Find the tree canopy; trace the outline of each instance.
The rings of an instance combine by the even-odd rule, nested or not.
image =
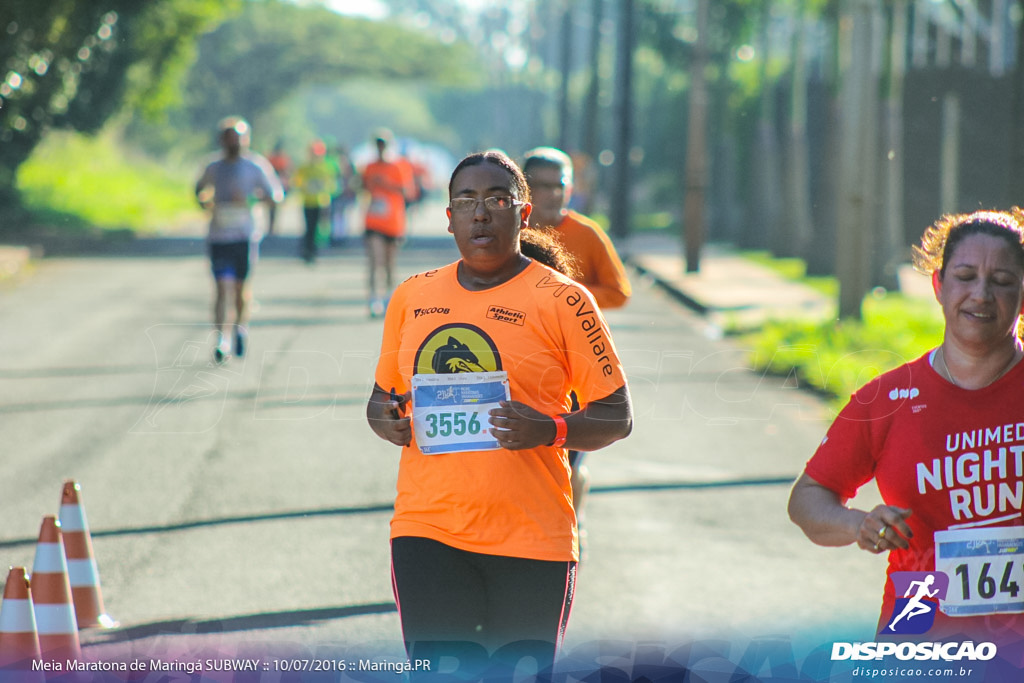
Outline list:
[[[166,123],[166,113],[174,111],[173,124],[206,131],[217,119],[232,113],[255,118],[304,85],[342,82],[355,76],[385,79],[455,79],[469,60],[463,51],[428,34],[388,23],[341,16],[319,5],[298,5],[280,0],[5,0],[0,11],[0,79],[0,175],[0,195],[13,200],[15,173],[49,129],[64,128],[86,133],[97,132],[117,111],[128,110],[134,118]]]
[[[175,84],[190,63],[190,50],[196,36],[239,4],[237,0],[222,2],[215,0],[6,0],[0,12],[0,29],[5,32],[0,44],[0,74],[4,79],[0,86],[0,195],[12,197],[16,168],[26,159],[48,129],[64,128],[85,132],[95,132],[127,101],[143,109],[163,106],[176,90]]]
[[[299,6],[277,0],[247,4],[241,14],[202,37],[199,42],[198,57],[188,79],[188,107],[191,124],[198,129],[206,129],[222,116],[235,113],[254,118],[305,85],[343,82],[356,77],[389,80],[456,80],[469,60],[462,50],[441,42],[427,33],[401,28],[392,23],[342,16],[320,6]]]

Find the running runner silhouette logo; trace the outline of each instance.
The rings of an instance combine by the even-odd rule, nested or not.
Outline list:
[[[948,587],[948,576],[943,572],[893,572],[890,577],[893,583],[897,596],[893,612],[885,627],[880,630],[879,634],[923,634],[931,628],[941,599],[945,598]]]
[[[415,361],[415,374],[449,374],[469,372],[486,372],[502,370],[501,360],[493,340],[482,330],[472,325],[456,323],[441,326],[429,334],[418,350]]]

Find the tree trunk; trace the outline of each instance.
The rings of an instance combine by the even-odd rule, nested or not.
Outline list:
[[[884,88],[885,99],[882,105],[883,148],[880,195],[882,201],[877,265],[873,280],[875,284],[891,291],[899,288],[898,268],[907,257],[903,221],[903,88],[906,65],[906,38],[908,27],[907,0],[894,0],[888,7],[888,45],[885,77],[888,87]]]
[[[743,202],[738,187],[739,168],[736,135],[730,124],[729,98],[731,91],[729,79],[723,75],[727,73],[725,59],[719,57],[717,68],[713,70],[718,75],[711,89],[711,129],[710,136],[713,142],[711,158],[710,202],[708,225],[710,238],[736,243],[743,223]]]
[[[748,207],[747,218],[741,246],[751,248],[769,248],[772,243],[771,237],[778,226],[781,209],[781,191],[779,175],[779,154],[774,112],[775,104],[775,89],[769,81],[767,69],[769,46],[769,27],[771,4],[770,0],[765,0],[762,6],[759,46],[761,95],[760,108],[751,166],[752,175],[751,186],[754,200]]]
[[[988,65],[990,75],[996,78],[1002,77],[1005,73],[1006,69],[1005,40],[1006,34],[1007,6],[1008,0],[992,0],[990,18]]]
[[[565,0],[561,24],[560,53],[560,65],[561,75],[558,104],[558,147],[568,152],[570,123],[569,118],[569,106],[573,32],[572,9],[572,0]]]
[[[825,9],[826,22],[833,35],[830,43],[833,47],[830,59],[825,69],[825,98],[824,151],[821,162],[821,180],[816,193],[813,207],[814,227],[810,248],[806,256],[807,275],[836,275],[836,236],[839,211],[840,181],[840,163],[842,143],[842,131],[840,127],[841,109],[839,94],[840,78],[840,52],[839,43],[840,23],[839,0],[830,0]]]
[[[581,147],[587,167],[577,171],[581,174],[589,174],[588,178],[581,178],[589,188],[583,196],[583,202],[580,207],[583,213],[588,214],[594,209],[594,196],[597,190],[597,162],[600,151],[599,146],[598,115],[600,88],[600,73],[604,0],[591,0],[591,24],[589,54],[589,63],[590,79],[581,118]]]
[[[955,92],[948,92],[943,95],[941,133],[940,180],[940,210],[943,214],[958,212],[960,204],[959,195],[960,144],[961,140],[961,107],[959,94]]]
[[[698,36],[695,44],[691,69],[686,161],[683,194],[683,231],[686,272],[698,272],[700,264],[700,257],[706,231],[704,209],[708,175],[707,117],[708,99],[705,73],[707,58],[708,0],[698,0],[697,11],[697,24]]]
[[[17,171],[20,165],[29,158],[33,150],[41,138],[41,129],[33,126],[30,130],[24,131],[15,136],[11,136],[11,140],[0,143],[0,205],[5,206],[13,205],[18,203],[18,192],[16,186]]]
[[[1006,206],[1024,206],[1024,22],[1020,22],[1018,26],[1017,39],[1017,57],[1012,78],[1012,109],[1011,113],[1012,127],[1010,133],[1011,156],[1009,173],[1007,175]],[[1024,13],[1024,0],[1018,0],[1018,5]]]
[[[632,68],[634,5],[633,0],[621,0],[620,5],[619,30],[617,54],[616,92],[617,100],[617,123],[614,165],[614,185],[611,200],[610,233],[617,238],[624,238],[631,233],[631,195],[632,191],[630,151],[632,144]]]
[[[791,59],[791,85],[790,98],[785,187],[786,197],[784,217],[779,233],[783,238],[773,250],[776,254],[787,256],[804,256],[809,248],[812,230],[811,208],[810,203],[809,146],[807,134],[807,62],[805,51],[806,19],[806,0],[801,0],[797,13],[797,23]]]
[[[871,228],[876,218],[873,181],[876,154],[877,83],[869,57],[875,53],[873,25],[877,9],[876,0],[855,0],[851,4],[848,20],[841,21],[841,40],[845,48],[841,65],[842,81],[841,95],[842,107],[841,194],[837,240],[837,274],[839,282],[838,310],[841,318],[860,319],[862,302],[869,289],[870,273]]]

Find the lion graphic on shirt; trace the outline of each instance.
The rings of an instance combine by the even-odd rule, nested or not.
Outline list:
[[[486,370],[479,364],[479,359],[466,344],[449,335],[447,343],[436,350],[433,357],[432,366],[433,371],[438,374],[448,374],[468,372],[482,372]]]

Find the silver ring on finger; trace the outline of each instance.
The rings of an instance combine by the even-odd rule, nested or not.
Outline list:
[[[878,533],[878,535],[880,539],[884,539],[886,537],[886,533],[888,528],[888,526],[886,525],[882,527]]]
[[[875,543],[873,547],[874,551],[877,552],[881,549],[880,548],[879,543]]]

